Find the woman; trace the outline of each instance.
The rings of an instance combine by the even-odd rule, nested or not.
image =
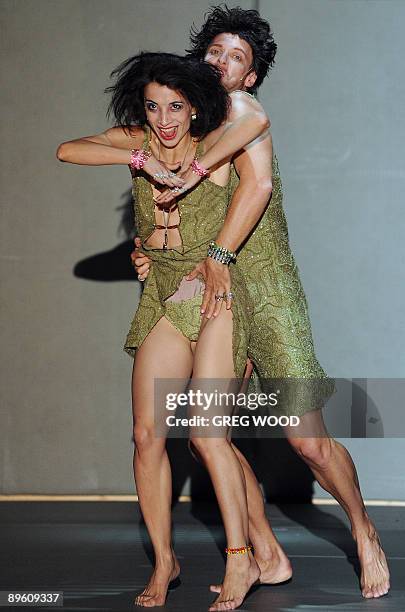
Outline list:
[[[125,350],[135,358],[132,382],[135,450],[134,473],[141,508],[155,553],[155,569],[147,586],[135,603],[148,607],[164,604],[169,583],[178,577],[180,570],[171,542],[171,475],[164,437],[155,436],[154,380],[160,378],[191,380],[191,388],[200,389],[198,379],[223,379],[225,385],[217,390],[238,391],[228,381],[242,376],[246,363],[251,306],[243,278],[236,267],[231,267],[232,291],[215,297],[219,301],[226,297],[227,305],[216,318],[201,320],[199,309],[201,305],[204,286],[200,279],[187,283],[184,278],[207,253],[228,263],[234,254],[220,250],[220,245],[211,245],[224,221],[228,202],[229,159],[232,154],[263,131],[262,115],[232,126],[225,126],[229,100],[219,81],[220,75],[209,65],[167,54],[142,54],[127,60],[112,73],[118,75],[115,85],[107,89],[113,93],[110,109],[114,112],[117,126],[99,135],[81,138],[60,145],[57,155],[60,160],[89,165],[124,163],[131,166],[137,231],[143,242],[143,249],[154,261],[125,344]],[[234,609],[242,603],[245,594],[261,574],[249,546],[246,488],[241,465],[224,432],[221,437],[204,437],[196,430],[190,437],[193,445],[209,471],[224,521],[228,555],[222,591],[210,610]],[[179,199],[168,208],[155,202],[159,195],[158,183],[179,189]],[[184,193],[184,182],[176,178],[174,170],[185,171],[192,164],[197,179],[205,179],[189,193]],[[185,388],[179,383],[178,393]]]

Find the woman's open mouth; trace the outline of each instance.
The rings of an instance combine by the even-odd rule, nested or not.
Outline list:
[[[175,138],[177,134],[177,126],[169,128],[158,128],[159,133],[164,140],[171,140]]]

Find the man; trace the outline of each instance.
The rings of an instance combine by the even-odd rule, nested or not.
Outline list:
[[[332,391],[325,382],[325,375],[315,356],[306,300],[289,245],[287,226],[282,206],[281,182],[276,159],[272,152],[271,137],[268,130],[234,157],[233,163],[239,179],[234,175],[233,196],[224,225],[216,239],[218,244],[238,254],[236,264],[242,270],[255,307],[252,323],[252,336],[249,345],[249,356],[260,378],[297,378],[317,380],[303,404],[295,403],[292,412],[300,415],[301,423],[297,435],[286,428],[286,436],[293,448],[305,461],[322,487],[335,497],[350,518],[352,534],[356,542],[361,569],[361,591],[365,598],[380,597],[389,591],[389,573],[384,553],[374,526],[368,516],[361,494],[354,464],[346,448],[329,437],[324,425],[320,408]],[[239,90],[252,94],[259,87],[274,61],[276,46],[268,23],[255,10],[230,9],[225,6],[212,8],[200,31],[192,30],[190,54],[217,66],[222,71],[222,83],[229,93]],[[247,484],[249,515],[249,531],[261,573],[260,582],[274,584],[288,579],[292,573],[290,563],[266,520],[262,495],[255,477],[243,455],[233,446],[244,470]],[[200,274],[204,277],[206,286],[201,313],[209,318],[218,314],[223,302],[214,298],[230,291],[230,274],[227,266],[207,257],[188,277],[193,278]],[[150,263],[141,253],[134,251],[131,256],[141,281],[146,278]],[[245,94],[243,104],[257,111],[258,102]],[[220,585],[211,589],[220,592]]]

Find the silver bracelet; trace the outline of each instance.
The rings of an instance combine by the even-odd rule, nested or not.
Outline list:
[[[230,250],[217,244],[215,241],[211,241],[209,244],[207,255],[222,264],[228,265],[232,262],[236,262],[236,254]]]

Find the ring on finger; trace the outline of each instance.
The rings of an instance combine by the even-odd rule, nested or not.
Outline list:
[[[231,291],[225,294],[228,299],[233,299],[234,297],[234,293]]]
[[[224,295],[221,295],[215,294],[215,300],[219,302],[220,301],[224,299]]]

